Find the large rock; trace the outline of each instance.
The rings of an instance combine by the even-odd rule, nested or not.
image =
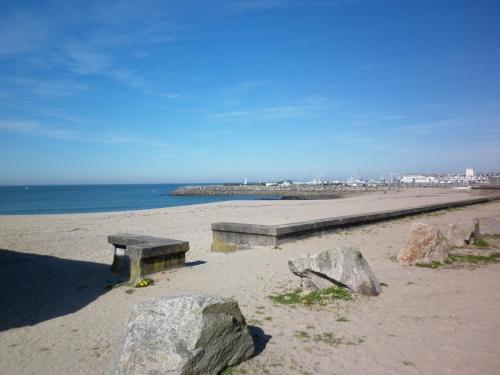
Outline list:
[[[449,224],[445,233],[445,236],[450,244],[450,245],[454,246],[459,247],[465,246],[470,244],[474,244],[475,240],[479,237],[479,219],[474,219],[474,220],[463,222]]]
[[[158,298],[134,305],[122,339],[113,374],[141,375],[148,374],[217,374],[227,366],[233,366],[251,357],[255,350],[254,342],[236,301],[232,299],[206,295],[188,295],[184,296]]]
[[[308,254],[304,256],[288,260],[289,270],[301,278],[301,283],[304,288],[313,289],[323,289],[338,285],[344,286],[357,293],[368,295],[380,295],[381,289],[377,279],[371,270],[367,262],[359,250],[350,248],[339,248],[321,252],[317,254]]]
[[[397,257],[398,262],[402,264],[411,265],[418,263],[429,264],[435,261],[440,262],[444,262],[448,257],[450,246],[447,240],[440,230],[435,226],[422,223],[414,223],[411,228],[405,247],[400,252]]]
[[[479,230],[481,235],[500,235],[500,219],[495,217],[483,217],[478,219],[479,221]]]

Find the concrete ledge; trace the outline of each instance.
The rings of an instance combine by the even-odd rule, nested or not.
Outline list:
[[[393,219],[416,214],[431,212],[451,208],[500,200],[500,196],[475,198],[451,202],[425,205],[414,207],[343,216],[338,217],[314,220],[278,225],[264,225],[224,222],[212,223],[213,240],[212,245],[212,252],[231,252],[261,246],[275,246],[296,239],[318,234],[335,229]]]
[[[129,275],[131,281],[135,281],[145,275],[172,268],[181,267],[185,265],[185,254],[189,249],[189,243],[185,241],[123,233],[125,234],[108,235],[108,242],[114,245],[114,259],[110,270],[125,275]]]

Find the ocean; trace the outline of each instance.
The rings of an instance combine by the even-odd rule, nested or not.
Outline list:
[[[234,200],[266,199],[261,196],[205,196],[197,197],[171,196],[167,194],[181,186],[194,184],[121,184],[119,185],[74,185],[40,186],[0,186],[0,215],[29,214],[52,214],[106,212],[135,210],[188,205]]]

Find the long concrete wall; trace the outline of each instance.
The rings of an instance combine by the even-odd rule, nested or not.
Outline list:
[[[452,208],[500,200],[500,196],[469,199],[451,202],[418,206],[409,208],[390,210],[344,216],[278,225],[265,225],[223,222],[212,223],[213,240],[211,248],[213,252],[231,252],[261,246],[275,246],[295,239],[308,237],[332,230],[398,218],[406,216]]]

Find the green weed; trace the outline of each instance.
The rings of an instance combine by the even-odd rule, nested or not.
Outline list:
[[[291,292],[281,293],[283,294],[270,295],[269,297],[273,302],[278,304],[293,305],[303,304],[304,305],[325,305],[327,302],[335,300],[352,300],[353,298],[350,291],[347,289],[339,287],[333,287],[322,290],[309,292],[310,293],[304,293],[302,289],[298,288]]]

